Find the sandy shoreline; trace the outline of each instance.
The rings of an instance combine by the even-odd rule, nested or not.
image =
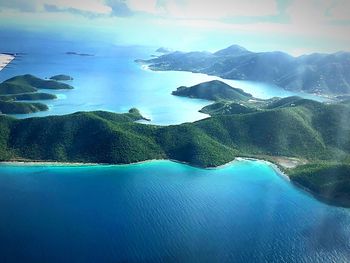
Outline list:
[[[0,165],[13,166],[97,166],[108,165],[110,164],[90,163],[66,162],[55,162],[35,161],[3,161],[5,162],[0,162]]]
[[[126,164],[120,164],[98,163],[90,163],[68,162],[64,162],[42,161],[23,161],[25,160],[17,161],[8,161],[0,162],[0,167],[1,165],[8,166],[47,166],[57,167],[59,166],[76,167],[83,166],[81,167],[96,166],[120,166],[133,165],[153,162],[158,161],[169,161],[182,164],[187,165],[201,169],[221,169],[229,166],[237,162],[251,161],[255,161],[264,163],[272,167],[276,172],[280,174],[284,177],[289,180],[289,177],[279,168],[281,167],[286,168],[290,168],[289,158],[285,157],[279,157],[281,162],[274,163],[268,160],[255,158],[243,157],[236,157],[235,159],[225,164],[215,167],[206,167],[208,168],[198,166],[185,162],[181,162],[177,160],[167,159],[154,159],[137,162]],[[296,162],[293,160],[293,164]]]

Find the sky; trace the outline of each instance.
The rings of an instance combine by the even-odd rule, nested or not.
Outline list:
[[[227,0],[85,0],[0,0],[0,29],[19,29],[31,32],[46,31],[61,33],[66,37],[75,36],[86,38],[102,39],[118,45],[143,45],[162,46],[179,50],[203,50],[214,51],[235,44],[241,45],[253,51],[266,51],[279,50],[287,52],[293,55],[300,55],[305,53],[322,52],[350,51],[350,0],[253,0],[247,1]]]

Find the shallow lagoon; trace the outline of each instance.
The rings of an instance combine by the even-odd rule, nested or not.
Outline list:
[[[350,258],[350,210],[328,206],[318,201],[308,194],[295,187],[265,162],[243,160],[218,169],[205,170],[167,161],[157,161],[125,166],[52,167],[42,166],[0,166],[0,233],[0,262],[225,262],[348,262]]]

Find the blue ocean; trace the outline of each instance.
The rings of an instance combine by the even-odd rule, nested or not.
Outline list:
[[[239,161],[222,168],[207,170],[167,161],[155,161],[141,164],[117,166],[63,167],[31,166],[0,166],[0,262],[350,262],[350,210],[329,206],[318,201],[307,193],[294,186],[266,163],[257,161]]]
[[[216,169],[201,169],[168,161],[154,161],[140,164],[117,166],[80,166],[0,165],[0,262],[214,262],[350,262],[350,210],[324,204],[306,192],[296,187],[265,162],[244,160]],[[170,92],[183,85],[187,86],[218,78],[204,75],[185,72],[152,72],[135,63],[135,59],[146,59],[154,55],[157,47],[127,46],[101,41],[80,41],[69,38],[57,38],[52,34],[18,34],[4,30],[0,44],[0,52],[25,53],[6,69],[0,72],[0,81],[21,74],[31,74],[44,78],[57,74],[69,74],[75,79],[68,83],[74,86],[74,90],[54,92],[59,96],[57,100],[47,102],[50,108],[47,112],[14,116],[21,118],[72,113],[77,111],[106,110],[116,112],[125,112],[133,107],[140,109],[141,113],[152,120],[151,124],[166,125],[193,121],[209,117],[197,111],[212,102],[172,96]],[[268,84],[223,80],[260,98],[295,95],[312,96],[287,92]],[[69,55],[65,52],[87,53],[93,56]]]

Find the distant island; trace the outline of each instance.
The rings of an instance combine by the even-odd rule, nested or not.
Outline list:
[[[167,48],[161,47],[157,49],[156,52],[159,53],[165,54],[170,53],[173,51]]]
[[[57,98],[57,96],[53,94],[45,93],[40,93],[37,91],[41,89],[52,90],[69,89],[73,89],[73,87],[67,84],[58,82],[53,80],[45,80],[41,79],[29,74],[24,75],[16,76],[5,81],[0,84],[0,113],[5,114],[25,114],[48,110],[48,106],[42,103],[20,102],[21,101],[51,100]]]
[[[22,101],[41,100],[52,100],[57,98],[57,96],[53,94],[45,93],[41,93],[38,92],[34,93],[28,93],[20,94],[4,95],[0,95],[0,101]]]
[[[234,45],[214,53],[206,52],[173,52],[148,60],[137,60],[137,62],[147,64],[151,70],[162,71],[170,70],[181,71],[187,71],[214,75],[226,79],[258,81],[273,84],[290,91],[301,91],[315,94],[330,95],[334,96],[339,95],[350,94],[350,52],[339,52],[332,54],[321,54],[317,53],[309,55],[294,57],[282,52],[252,52],[240,46]]]
[[[63,74],[58,74],[60,75],[57,75],[50,77],[50,80],[63,81],[69,81],[74,79],[71,76]]]
[[[83,53],[81,53],[69,51],[70,52],[66,52],[67,55],[71,55],[82,56],[95,56],[93,54]]]

